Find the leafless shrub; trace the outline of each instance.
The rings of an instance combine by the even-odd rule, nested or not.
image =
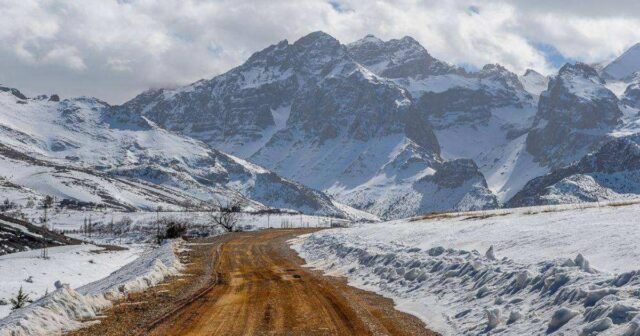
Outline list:
[[[228,232],[233,232],[237,225],[241,214],[242,207],[245,203],[245,198],[239,194],[235,194],[225,199],[226,200],[215,199],[209,204],[208,209],[210,218],[214,224],[222,228]]]

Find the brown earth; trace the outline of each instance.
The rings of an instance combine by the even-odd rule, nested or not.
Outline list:
[[[210,267],[200,267],[193,270],[194,278],[178,282],[196,282],[200,289],[194,290],[194,285],[186,285],[193,293],[179,295],[159,309],[152,297],[136,298],[142,307],[132,308],[125,305],[128,317],[117,321],[111,317],[77,335],[117,334],[170,335],[438,335],[426,329],[424,324],[415,317],[395,310],[392,301],[375,294],[348,286],[343,278],[327,277],[317,272],[301,267],[303,261],[288,247],[287,240],[312,230],[291,229],[229,234],[207,246],[211,254],[216,256]],[[214,282],[205,283],[195,280],[208,276]],[[173,291],[184,292],[185,288],[169,286]],[[109,329],[113,323],[119,331]]]

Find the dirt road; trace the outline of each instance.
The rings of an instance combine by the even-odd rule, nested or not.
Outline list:
[[[148,332],[152,335],[436,335],[426,329],[419,320],[409,315],[394,310],[392,302],[377,295],[347,286],[343,279],[325,277],[316,272],[300,267],[302,261],[287,247],[286,240],[304,232],[298,230],[269,230],[257,232],[235,234],[219,246],[220,253],[216,268],[218,278],[217,284],[208,292],[164,320]]]

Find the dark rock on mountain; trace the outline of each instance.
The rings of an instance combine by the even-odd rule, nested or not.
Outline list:
[[[8,92],[14,96],[20,99],[25,100],[28,98],[18,90],[14,88],[4,87],[5,86],[0,86],[0,92]]]
[[[640,109],[640,73],[637,73],[631,83],[626,89],[622,98],[621,101],[625,105]]]
[[[349,53],[353,56],[354,60],[363,65],[378,75],[392,79],[401,78],[422,78],[433,75],[439,75],[453,73],[462,73],[463,70],[456,68],[433,57],[413,38],[406,36],[401,39],[394,39],[387,41],[383,41],[372,35],[368,35],[362,39],[347,45]]]
[[[541,163],[555,168],[572,162],[596,148],[607,140],[609,132],[620,123],[622,113],[618,106],[618,99],[615,94],[606,88],[604,80],[597,74],[596,70],[585,64],[578,63],[563,66],[556,77],[550,81],[548,89],[541,94],[534,125],[527,138],[526,149]]]
[[[596,151],[587,155],[574,164],[554,170],[548,174],[529,181],[522,190],[515,195],[505,206],[511,207],[593,201],[600,201],[620,198],[627,194],[640,194],[640,145],[638,145],[640,138],[636,136],[615,139],[606,143]]]

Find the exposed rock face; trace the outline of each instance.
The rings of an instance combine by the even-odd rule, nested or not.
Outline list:
[[[438,128],[444,128],[466,124],[486,124],[492,116],[492,110],[502,108],[520,109],[533,103],[533,98],[525,90],[515,74],[498,65],[486,65],[481,71],[466,75],[466,80],[471,82],[475,85],[459,86],[454,86],[444,91],[427,91],[422,94],[417,104],[417,108],[427,115],[430,121]]]
[[[28,98],[18,90],[14,88],[4,87],[5,86],[0,86],[0,92],[7,92],[11,94],[17,98],[24,100]]]
[[[342,65],[340,77],[330,77],[317,84],[309,85],[296,96],[292,103],[288,126],[293,127],[298,127],[308,135],[317,135],[320,141],[330,138],[343,137],[363,141],[392,134],[403,133],[411,102],[405,91],[392,84],[383,81],[377,78],[371,77],[356,64],[350,63]],[[437,147],[437,142],[431,146]]]
[[[440,75],[454,73],[463,71],[432,57],[423,46],[422,46],[413,38],[406,36],[401,39],[394,39],[387,41],[383,41],[372,35],[368,35],[362,39],[347,45],[348,50],[355,60],[369,69],[378,75],[392,79],[401,78],[422,78],[434,75]]]
[[[414,156],[407,160],[398,159],[387,165],[383,171],[386,173],[393,172],[399,175],[383,189],[373,187],[367,183],[357,187],[345,197],[348,203],[376,214],[384,218],[400,218],[421,214],[456,209],[462,211],[480,210],[494,208],[498,206],[497,198],[488,188],[483,176],[472,161],[464,159],[444,162],[432,161],[428,164]],[[428,166],[427,170],[423,168],[419,170],[427,173],[421,176],[415,176],[410,172],[419,167]]]
[[[537,113],[533,128],[527,138],[526,148],[539,162],[552,167],[557,167],[568,164],[595,149],[607,139],[610,131],[621,122],[622,113],[618,106],[618,98],[604,86],[604,80],[600,78],[594,69],[585,64],[578,63],[574,65],[568,64],[562,67],[558,75],[550,81],[548,90],[541,94]]]
[[[626,105],[640,110],[640,73],[636,73],[632,81],[626,89],[622,98],[621,102]]]
[[[569,166],[557,169],[546,175],[532,180],[505,205],[512,207],[548,204],[559,204],[563,203],[601,201],[625,198],[630,194],[640,194],[640,147],[638,143],[639,137],[632,137],[615,139],[606,143],[597,151],[586,156],[579,161]]]

